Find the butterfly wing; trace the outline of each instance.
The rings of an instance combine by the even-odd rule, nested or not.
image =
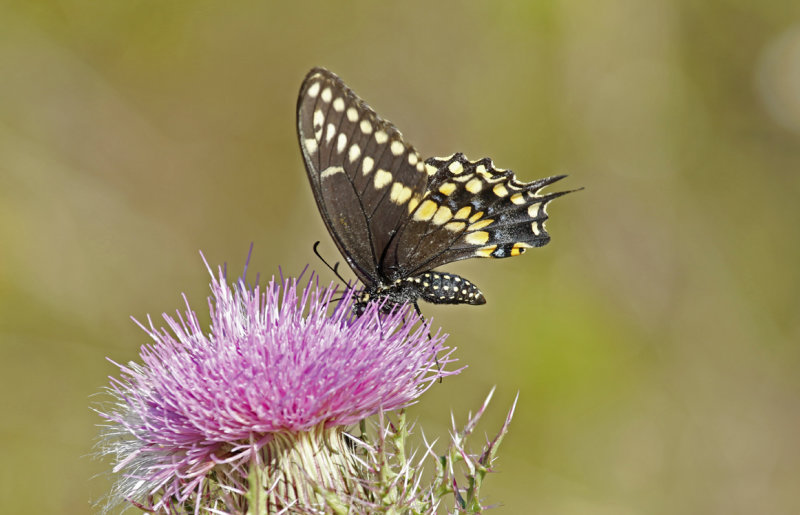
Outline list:
[[[414,148],[404,142],[402,135],[391,123],[381,118],[343,83],[336,75],[324,69],[314,68],[306,77],[301,87],[297,109],[298,136],[308,175],[317,205],[329,232],[353,271],[366,286],[372,286],[385,279],[383,263],[390,243],[408,216],[410,203],[419,203],[429,182],[425,166]]]
[[[410,214],[410,218],[392,243],[387,264],[409,276],[450,262],[473,257],[486,257],[501,258],[521,255],[527,248],[544,246],[550,239],[544,225],[548,217],[546,210],[548,202],[568,192],[542,194],[540,190],[565,176],[556,176],[525,183],[518,181],[512,171],[496,169],[488,158],[471,163],[460,153],[444,159],[432,158],[425,161],[429,178],[426,193]]]

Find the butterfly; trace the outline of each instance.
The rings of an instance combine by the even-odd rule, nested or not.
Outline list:
[[[489,158],[469,162],[460,152],[445,158],[430,158],[424,161],[393,124],[379,116],[332,72],[322,68],[314,68],[305,77],[300,90],[297,107],[297,134],[307,173],[319,211],[330,234],[345,260],[364,287],[355,304],[355,313],[361,313],[369,302],[383,302],[386,310],[411,302],[419,313],[418,299],[437,304],[485,304],[485,297],[473,282],[454,274],[432,271],[438,266],[468,258],[503,258],[521,255],[529,248],[543,246],[551,240],[544,225],[548,217],[546,207],[550,201],[569,192],[541,193],[543,188],[565,177],[560,175],[525,183],[518,180],[513,172],[495,167]]]

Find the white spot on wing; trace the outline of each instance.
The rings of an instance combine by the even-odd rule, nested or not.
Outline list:
[[[313,117],[313,126],[315,134],[315,138],[319,141],[321,140],[322,130],[324,123],[324,115],[321,110],[315,110]]]
[[[388,141],[388,136],[386,132],[382,130],[380,130],[375,132],[375,139],[378,144],[382,144]]]
[[[335,134],[336,130],[335,126],[331,123],[328,123],[326,132],[325,137],[326,143],[328,143],[329,144],[332,140]]]
[[[307,91],[308,96],[312,98],[316,98],[319,93],[320,89],[320,83],[316,82],[311,85]]]
[[[390,148],[392,154],[396,156],[400,156],[405,150],[405,148],[402,142],[396,140],[391,143]],[[376,140],[377,138],[377,132],[376,134]]]
[[[355,161],[359,158],[360,154],[360,148],[358,144],[352,144],[348,152],[348,156],[351,163]]]
[[[369,134],[371,133],[373,129],[371,123],[367,120],[365,119],[361,121],[360,126],[361,131],[365,134]]]
[[[338,173],[344,173],[344,169],[340,166],[332,166],[322,171],[320,175],[322,179],[324,179],[332,176]]]
[[[363,158],[362,167],[362,173],[365,175],[369,174],[372,170],[374,165],[374,161],[372,157],[367,156]]]
[[[392,186],[390,194],[390,200],[397,205],[401,205],[408,201],[412,194],[412,190],[399,182],[395,182]]]
[[[332,93],[330,88],[326,88],[322,91],[321,98],[322,100],[327,103],[331,101],[332,97]]]
[[[343,99],[341,97],[337,97],[334,101],[333,103],[333,107],[336,112],[342,112],[344,109],[345,104]]]
[[[356,122],[358,119],[358,111],[353,107],[349,107],[351,108],[348,108],[346,113],[347,117],[350,122]]]
[[[378,169],[375,174],[374,180],[374,184],[375,188],[379,190],[391,183],[393,178],[391,173],[387,171],[382,169]]]
[[[317,151],[318,147],[316,139],[312,138],[308,138],[304,140],[304,145],[308,153],[311,154],[315,153]]]
[[[336,146],[337,153],[342,153],[347,143],[347,138],[345,134],[344,133],[340,133],[337,139],[337,148]]]

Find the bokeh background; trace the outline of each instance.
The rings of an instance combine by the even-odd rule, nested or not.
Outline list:
[[[88,407],[115,368],[104,359],[133,360],[146,337],[128,318],[176,310],[183,291],[202,312],[209,280],[199,254],[240,271],[253,241],[252,271],[297,273],[308,263],[322,269],[310,249],[316,239],[331,259],[338,257],[313,202],[295,139],[294,110],[299,83],[310,67],[323,64],[338,73],[425,155],[489,156],[525,180],[567,172],[566,187],[586,187],[550,206],[552,243],[515,260],[461,262],[448,268],[477,282],[490,301],[484,307],[425,307],[425,312],[448,330],[466,372],[433,388],[411,412],[430,435],[445,434],[451,409],[461,422],[495,384],[498,391],[480,429],[493,434],[518,391],[519,408],[485,492],[498,514],[800,514],[800,348],[800,5],[797,1],[577,0],[522,2],[272,2],[158,1],[5,2],[0,9],[0,352],[2,455],[0,502],[2,513],[91,513],[91,501],[108,489],[107,464],[90,458],[98,418]]]

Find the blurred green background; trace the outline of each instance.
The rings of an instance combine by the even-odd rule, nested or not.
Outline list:
[[[105,360],[130,361],[147,338],[129,319],[181,308],[181,291],[204,313],[209,278],[198,254],[238,272],[253,241],[252,271],[297,273],[308,263],[321,270],[310,246],[318,238],[327,257],[338,257],[317,212],[297,147],[294,121],[297,90],[307,69],[320,64],[338,73],[425,155],[489,156],[524,180],[568,172],[565,187],[586,187],[550,206],[552,243],[515,260],[461,262],[447,268],[475,280],[490,301],[483,307],[424,307],[448,332],[467,371],[434,387],[412,411],[428,435],[445,434],[451,408],[461,423],[495,384],[496,397],[480,429],[494,434],[518,390],[519,408],[485,493],[498,514],[800,513],[800,348],[800,3],[793,1],[712,0],[477,2],[294,2],[67,2],[5,2],[0,9],[0,371],[2,379],[2,513],[90,513],[90,502],[107,490],[107,464],[90,459],[98,418],[88,407],[115,368]]]

